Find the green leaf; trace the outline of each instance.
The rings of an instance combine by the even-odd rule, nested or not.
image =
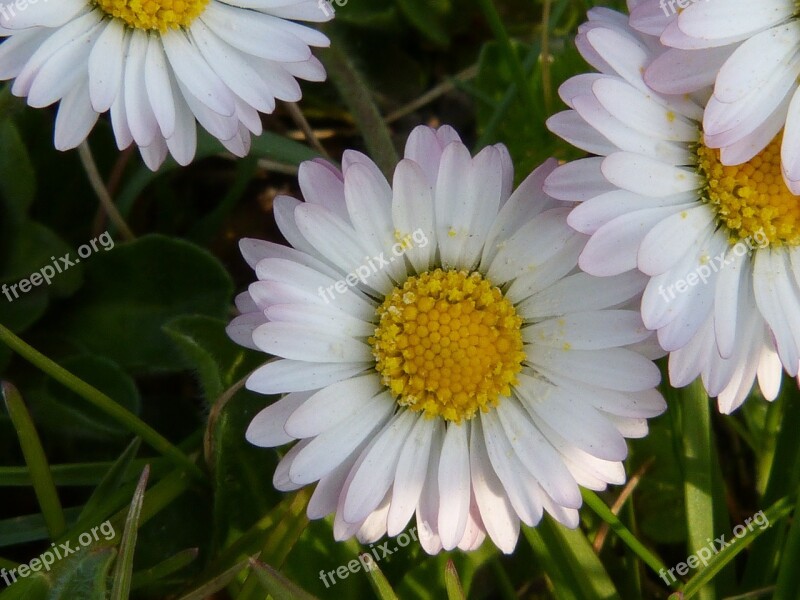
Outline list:
[[[39,564],[40,570],[24,578],[19,578],[0,596],[1,600],[78,600],[106,600],[107,596],[106,582],[109,570],[116,553],[114,548],[106,546],[91,546],[58,561],[51,550],[45,550],[44,555],[49,552],[54,561],[49,571],[41,571],[43,565]]]
[[[49,538],[46,524],[44,518],[40,513],[0,520],[0,548],[37,541],[45,540]],[[80,509],[76,507],[74,508],[68,508],[64,510],[66,520],[70,523],[76,519]]]
[[[542,520],[536,528],[523,527],[523,533],[528,540],[538,560],[542,565],[553,585],[554,597],[560,600],[607,600],[620,598],[608,574],[583,533],[580,529],[570,530],[555,522],[548,516]]]
[[[360,2],[356,0],[332,0],[331,5],[336,13],[336,23],[347,23],[370,29],[396,29],[398,22],[398,11],[392,0],[373,0],[369,2]]]
[[[0,594],[0,600],[53,600],[49,595],[50,587],[47,580],[43,577],[35,576],[18,580]]]
[[[724,510],[725,497],[720,479],[710,415],[711,404],[700,379],[680,390],[670,390],[668,396],[673,407],[673,419],[680,418],[679,430],[682,449],[682,466],[684,477],[688,539],[688,553],[693,554],[708,544],[708,540],[713,538],[716,532],[730,530],[730,525]],[[700,593],[701,598],[711,600],[717,597],[717,592],[726,577],[722,577],[722,582],[716,580]],[[733,573],[729,571],[725,574],[731,585]]]
[[[466,600],[461,584],[457,570],[452,560],[449,559],[445,570],[445,583],[448,596],[448,600]]]
[[[800,561],[800,493],[794,511],[794,519],[789,532],[782,556],[775,592],[772,600],[792,600],[800,597],[800,570],[796,569]]]
[[[86,271],[86,284],[63,319],[61,325],[66,333],[93,352],[110,358],[128,370],[147,372],[170,372],[184,369],[187,365],[163,331],[163,326],[177,316],[194,314],[225,318],[233,290],[230,278],[217,259],[204,250],[187,242],[158,235],[149,235],[104,254],[94,256]]]
[[[263,362],[263,355],[248,350],[232,342],[225,331],[226,321],[205,316],[183,316],[172,320],[164,326],[164,330],[184,355],[187,363],[197,372],[206,399],[211,403],[239,379]]]
[[[137,572],[133,574],[132,589],[134,590],[147,587],[156,584],[161,580],[183,569],[197,559],[199,552],[199,548],[190,548],[180,552],[156,565],[146,570]]]
[[[245,438],[245,431],[250,422],[268,403],[264,397],[243,389],[221,411],[212,432],[211,448],[213,463],[213,483],[215,492],[214,517],[215,540],[226,540],[230,531],[246,529],[272,509],[281,496],[275,491],[272,481],[272,474],[277,464],[275,452],[267,452],[250,444]],[[246,551],[249,556],[259,549],[259,545]]]
[[[23,333],[41,318],[45,313],[49,305],[49,296],[45,288],[33,288],[29,293],[15,298],[11,290],[7,287],[8,297],[4,292],[0,297],[0,322],[16,333]]]
[[[545,121],[551,116],[546,108],[539,60],[541,54],[539,41],[527,46],[512,39],[512,47],[522,65],[524,77],[534,106],[529,109],[520,93],[515,76],[503,50],[497,42],[491,42],[484,45],[479,58],[479,72],[474,82],[478,102],[476,102],[478,125],[481,136],[477,145],[477,150],[488,144],[502,142],[507,146],[514,161],[516,177],[519,182],[551,155],[560,158],[576,158],[582,156],[581,152],[560,141],[546,129]],[[550,67],[554,81],[564,80],[568,75],[579,71],[582,60],[572,44],[560,44],[557,51],[553,51]]]
[[[744,535],[736,539],[736,543],[730,544],[712,556],[707,565],[686,584],[681,595],[674,595],[682,599],[688,600],[695,596],[724,568],[732,563],[736,556],[744,550],[782,519],[788,516],[793,510],[796,499],[787,496],[778,501],[763,512],[766,521],[770,524],[769,528],[762,529],[758,528],[748,529]],[[755,560],[761,559],[756,555]]]
[[[365,569],[371,584],[379,600],[398,600],[398,598],[388,581],[376,562],[369,553],[363,553],[359,558],[366,560],[368,567]]]
[[[70,434],[75,435],[77,431],[83,436],[98,438],[120,437],[129,435],[129,431],[121,424],[96,407],[88,403],[79,395],[69,390],[65,390],[62,385],[50,378],[46,378],[37,405],[37,414],[41,422],[54,431],[63,431],[66,424],[69,428]],[[138,390],[134,381],[127,373],[111,360],[91,355],[83,355],[62,359],[59,363],[73,374],[114,400],[118,404],[134,414],[140,413],[141,402]]]
[[[9,224],[19,225],[24,219],[33,201],[36,190],[36,182],[34,169],[29,156],[28,151],[16,125],[13,121],[4,118],[0,120],[0,193],[5,199],[5,206],[7,210],[5,216]]]
[[[292,498],[285,515],[270,532],[264,543],[263,548],[259,556],[260,561],[281,567],[310,522],[306,514],[306,510],[311,494],[309,489],[305,488],[296,492]],[[248,598],[257,598],[255,582],[254,578],[248,577],[239,600],[244,600]]]
[[[99,484],[85,504],[80,514],[79,520],[88,518],[102,505],[108,500],[112,492],[116,491],[127,478],[127,474],[132,463],[141,445],[141,439],[136,437],[128,446],[119,458],[113,463],[103,479]]]
[[[49,467],[47,459],[38,434],[25,404],[16,388],[8,382],[1,382],[0,387],[6,408],[16,431],[25,461],[31,474],[34,491],[46,523],[50,537],[54,539],[63,534],[66,528],[66,522],[64,513]]]
[[[785,380],[779,398],[775,401],[778,405],[775,413],[780,421],[780,427],[774,449],[774,458],[771,462],[768,480],[763,498],[761,504],[768,505],[795,492],[800,484],[800,437],[797,433],[800,422],[800,392],[796,386],[791,384],[791,380]],[[774,584],[781,550],[784,545],[786,531],[782,528],[770,528],[753,543],[752,559],[747,561],[743,583],[745,590]]]
[[[102,483],[116,463],[108,462],[97,462],[94,463],[51,464],[50,469],[57,486],[70,486],[75,487],[84,486],[93,487]],[[0,467],[0,487],[27,487],[33,484],[27,467]],[[165,463],[162,459],[148,460],[141,459],[133,462],[133,469],[139,471],[147,463],[156,464],[160,467],[154,471],[164,471]]]
[[[258,157],[265,158],[292,165],[298,165],[304,161],[311,160],[321,157],[316,151],[300,143],[283,136],[267,131],[258,136],[253,138],[251,148],[251,154]]]
[[[26,293],[19,288],[10,292],[16,301],[40,290],[46,291],[56,296],[70,296],[81,286],[84,265],[80,261],[75,250],[71,247],[49,228],[37,222],[27,221],[15,230],[12,243],[4,267],[0,273],[0,279],[12,286],[24,279],[30,281],[31,276],[38,272],[40,285],[32,288]],[[66,257],[66,261],[74,263],[71,267],[61,261],[61,257]],[[43,276],[48,276],[51,282],[49,286]],[[92,260],[97,260],[93,255]]]
[[[131,502],[120,544],[120,552],[114,570],[113,582],[110,600],[127,600],[130,593],[135,548],[144,495],[151,468],[146,466],[141,475]]]
[[[51,587],[49,600],[73,600],[79,598],[83,600],[106,600],[107,596],[106,582],[111,565],[116,555],[116,551],[113,547],[100,547],[89,548],[73,559],[69,557],[62,562],[63,567],[56,572]]]
[[[274,600],[315,600],[315,597],[303,590],[284,576],[278,571],[268,565],[251,558],[250,565],[252,570],[256,575],[264,590],[266,590]]]
[[[442,16],[452,8],[449,0],[397,0],[398,5],[405,16],[418,30],[432,41],[443,46],[449,43],[449,35],[442,22]]]
[[[250,560],[245,560],[231,567],[222,573],[210,579],[186,594],[181,596],[179,600],[206,600],[211,597],[217,592],[223,589],[231,583],[236,577],[241,572],[248,566]]]

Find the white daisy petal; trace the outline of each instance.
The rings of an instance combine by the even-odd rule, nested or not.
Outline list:
[[[317,0],[240,1],[213,0],[169,3],[98,0],[33,1],[10,6],[0,12],[0,37],[6,38],[0,49],[0,80],[13,79],[12,91],[36,108],[60,102],[56,128],[56,149],[72,149],[86,138],[100,114],[110,110],[117,145],[122,150],[135,141],[145,164],[152,170],[158,169],[170,152],[180,165],[187,165],[195,158],[197,122],[220,141],[227,150],[240,157],[249,153],[252,135],[263,132],[259,112],[274,112],[276,98],[296,102],[303,96],[297,80],[323,81],[326,75],[323,65],[312,55],[311,47],[326,47],[330,42],[323,33],[295,21],[326,22],[334,15],[321,10]],[[91,115],[83,104],[83,88],[89,86]]]
[[[481,425],[478,421],[473,428],[470,443],[470,468],[472,484],[480,514],[488,535],[501,551],[508,554],[514,551],[519,534],[519,517],[511,505],[503,486],[493,469],[487,452]]]
[[[723,413],[737,409],[748,395],[757,375],[765,397],[774,398],[780,379],[775,350],[783,369],[794,376],[800,369],[800,289],[790,271],[788,258],[800,243],[800,212],[796,201],[800,186],[798,77],[800,73],[800,23],[794,3],[784,0],[765,0],[754,13],[748,0],[694,2],[679,8],[654,0],[629,1],[631,16],[594,10],[575,41],[581,53],[600,73],[581,74],[564,83],[559,91],[571,110],[560,116],[555,131],[580,148],[586,149],[586,140],[607,140],[591,150],[596,156],[560,166],[547,184],[561,199],[581,201],[568,218],[569,225],[590,237],[580,257],[580,267],[593,275],[613,278],[636,269],[645,275],[640,311],[645,326],[656,331],[659,345],[670,354],[669,373],[673,386],[687,386],[698,374]],[[540,323],[528,332],[530,365],[557,378],[574,378],[582,385],[593,385],[585,365],[575,366],[574,350],[558,352],[559,342],[572,349],[569,338],[551,322]],[[520,313],[528,317],[545,317],[540,294],[554,315],[559,315],[558,297],[547,289],[520,304]],[[637,416],[610,412],[612,424],[628,438],[643,435],[647,427]],[[615,347],[604,357],[621,378],[626,361]],[[629,346],[651,357],[658,354],[649,339]],[[543,335],[552,347],[549,353],[533,346],[536,335]],[[603,379],[603,387],[615,388],[615,383]],[[567,300],[571,309],[581,300]],[[555,285],[567,286],[568,277]]]
[[[371,373],[366,375],[337,382],[330,385],[308,397],[306,402],[289,416],[285,425],[287,433],[299,439],[313,437],[335,426],[366,406],[382,389],[379,378]]]
[[[397,535],[403,531],[414,513],[422,492],[433,445],[440,446],[443,438],[444,428],[440,420],[429,420],[422,417],[417,419],[403,446],[399,457],[394,479],[393,496],[387,523],[388,535],[393,536]]]
[[[351,481],[344,491],[343,518],[349,522],[356,522],[367,518],[379,505],[392,483],[404,442],[410,433],[416,419],[412,411],[400,411],[385,427],[365,450]]]
[[[450,550],[456,547],[465,532],[470,504],[470,468],[468,450],[468,426],[451,424],[447,428],[444,438],[439,464],[439,476],[440,508],[438,522],[438,529],[444,550]]]
[[[298,455],[292,464],[289,474],[291,481],[298,484],[307,484],[318,480],[329,473],[363,441],[375,434],[390,417],[394,404],[388,394],[383,394],[376,397],[352,418],[346,419],[338,425],[311,439],[309,444]]]
[[[588,239],[567,224],[568,207],[543,191],[544,181],[558,166],[549,160],[513,191],[513,165],[504,146],[491,146],[473,158],[452,127],[415,129],[389,186],[373,161],[361,153],[346,151],[341,170],[319,160],[302,165],[299,178],[306,203],[282,196],[274,200],[276,222],[293,249],[251,239],[241,241],[242,254],[259,279],[235,299],[243,314],[231,322],[228,334],[240,343],[280,357],[253,372],[246,387],[265,393],[290,393],[255,419],[247,433],[252,442],[272,445],[299,439],[276,470],[275,486],[286,491],[319,481],[306,511],[311,519],[333,514],[333,538],[375,543],[382,535],[400,536],[416,512],[418,542],[427,553],[476,550],[488,535],[502,552],[513,552],[522,522],[536,527],[545,511],[569,527],[577,526],[581,484],[596,490],[624,482],[625,438],[644,435],[648,419],[664,411],[664,401],[655,389],[661,375],[647,356],[661,356],[639,314],[631,309],[644,291],[648,277],[634,270],[605,280],[578,271],[578,258]],[[374,269],[363,281],[347,279],[376,252],[400,258],[398,243],[405,257]],[[652,200],[652,206],[676,212],[692,198],[673,195]],[[586,170],[586,186],[602,177],[598,163]],[[620,24],[607,12],[597,11],[598,18]],[[554,178],[564,194],[569,184]]]
[[[310,397],[310,392],[297,392],[290,394],[261,411],[251,422],[246,433],[246,439],[254,445],[264,447],[275,447],[294,441],[297,437],[288,434],[285,430],[286,420]]]

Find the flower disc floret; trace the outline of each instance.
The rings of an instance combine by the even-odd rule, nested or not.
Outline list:
[[[131,28],[146,30],[157,30],[163,32],[172,29],[187,27],[206,9],[209,0],[95,0],[98,7],[112,17],[122,20]]]
[[[379,323],[370,342],[377,365],[377,370],[399,404],[430,417],[441,417],[448,421],[459,422],[473,418],[479,410],[486,411],[497,403],[500,396],[509,396],[524,358],[521,330],[522,320],[500,290],[477,272],[436,270],[407,278],[403,285],[394,289],[377,310]]]
[[[720,160],[720,150],[709,148],[702,144],[697,148],[698,168],[706,183],[703,196],[716,210],[718,221],[729,230],[731,242],[735,243],[749,238],[766,239],[771,246],[800,246],[800,196],[794,195],[785,184],[781,169],[781,136],[778,136],[759,154],[746,163],[734,166],[723,165]]]

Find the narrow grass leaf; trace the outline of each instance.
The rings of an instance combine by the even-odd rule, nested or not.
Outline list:
[[[709,560],[707,566],[690,580],[684,588],[682,595],[674,594],[671,598],[687,600],[696,596],[702,588],[739,554],[768,529],[755,528],[753,531],[749,531],[735,543],[724,548]],[[780,500],[764,511],[764,515],[771,528],[779,521],[792,513],[796,499],[791,497],[785,497]]]
[[[110,495],[120,487],[125,480],[130,467],[141,445],[141,439],[137,437],[133,439],[117,460],[113,463],[103,479],[94,491],[84,506],[80,514],[79,519],[91,517],[92,515]]]
[[[66,529],[66,520],[41,442],[33,422],[20,394],[11,383],[3,382],[1,386],[3,396],[8,413],[18,436],[23,455],[31,475],[33,487],[50,536],[53,540],[63,534]]]
[[[199,548],[190,548],[180,552],[156,565],[148,569],[134,573],[131,586],[132,591],[154,584],[171,575],[178,572],[196,560],[199,554]]]
[[[364,561],[368,564],[365,569],[371,585],[379,600],[399,600],[385,576],[380,569],[376,562],[369,553],[364,553],[360,556],[360,560]]]
[[[134,554],[138,532],[139,522],[141,515],[145,492],[150,472],[149,466],[146,466],[141,475],[131,502],[120,545],[120,553],[115,566],[111,596],[111,600],[127,600],[130,594]]]
[[[252,571],[263,588],[275,600],[316,600],[316,598],[292,582],[277,570],[270,566],[254,559],[250,559],[250,564]]]
[[[445,583],[448,596],[448,600],[466,600],[457,570],[452,560],[448,560],[445,570]]]

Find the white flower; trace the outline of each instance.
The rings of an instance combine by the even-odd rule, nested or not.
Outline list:
[[[488,147],[473,158],[452,128],[418,128],[411,134],[391,187],[372,161],[357,152],[345,152],[342,173],[324,161],[303,163],[299,179],[306,203],[282,196],[275,200],[275,216],[292,248],[249,239],[241,243],[243,254],[260,279],[236,301],[243,314],[232,322],[228,332],[237,342],[280,357],[254,372],[246,386],[264,394],[289,393],[255,417],[246,436],[255,445],[273,447],[299,440],[280,461],[273,483],[283,491],[318,482],[308,508],[310,519],[335,513],[334,532],[337,540],[357,535],[364,543],[401,533],[416,512],[420,542],[426,551],[478,548],[487,533],[504,553],[514,550],[521,522],[536,525],[545,511],[569,527],[578,526],[579,484],[596,490],[624,482],[625,437],[645,436],[648,418],[660,414],[666,407],[655,387],[660,378],[657,368],[642,353],[656,350],[636,311],[623,308],[644,289],[644,277],[636,272],[605,280],[576,271],[577,258],[587,238],[566,226],[567,207],[541,193],[542,179],[556,167],[552,160],[531,175],[512,193],[513,169],[505,146]]]
[[[720,410],[727,413],[742,405],[757,375],[763,396],[774,400],[781,382],[781,365],[794,377],[800,365],[800,203],[782,181],[779,156],[780,137],[775,137],[759,155],[741,166],[723,166],[716,151],[700,140],[703,108],[683,95],[658,95],[648,88],[641,76],[658,52],[654,38],[620,25],[620,16],[592,10],[589,23],[580,29],[578,44],[585,57],[602,72],[572,77],[559,91],[571,109],[548,120],[551,130],[596,156],[562,166],[548,178],[544,190],[559,199],[583,201],[569,216],[569,224],[591,237],[578,262],[585,271],[600,276],[617,276],[637,268],[651,277],[642,299],[642,317],[648,328],[656,330],[662,347],[670,352],[669,367],[671,383],[680,388],[701,375],[710,396],[717,396]]]
[[[660,8],[661,0],[646,0],[634,9],[631,16],[632,25],[642,31],[660,36],[661,42],[671,48],[648,67],[646,81],[657,91],[664,93],[688,93],[713,84],[713,95],[705,108],[703,127],[705,142],[709,147],[721,149],[723,165],[738,165],[748,161],[765,148],[780,131],[784,132],[781,150],[782,174],[793,193],[800,194],[800,96],[797,92],[800,72],[800,22],[797,2],[793,0],[709,0],[693,2],[678,14]]]
[[[0,80],[14,79],[12,92],[37,108],[60,102],[55,131],[55,145],[60,151],[76,147],[88,136],[100,114],[110,110],[113,128],[120,150],[136,142],[147,165],[155,171],[169,153],[184,166],[192,161],[196,147],[196,120],[237,157],[248,153],[251,133],[259,135],[262,130],[259,112],[270,113],[275,109],[275,100],[296,101],[302,96],[296,78],[322,82],[326,73],[308,46],[328,46],[328,39],[318,31],[287,19],[324,22],[332,17],[317,0],[115,0],[40,0],[25,4],[11,3],[0,9],[0,36],[8,38],[0,45]]]

